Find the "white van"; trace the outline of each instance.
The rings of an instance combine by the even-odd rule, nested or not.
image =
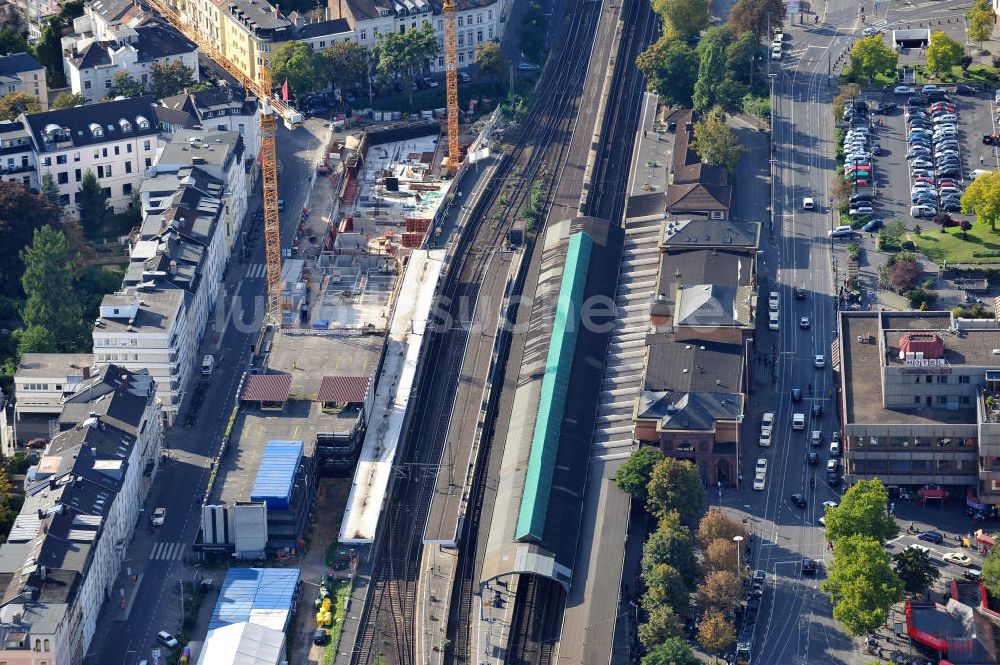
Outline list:
[[[215,360],[214,356],[212,354],[208,354],[204,356],[201,370],[202,374],[207,376],[212,374],[214,370]]]
[[[792,417],[792,430],[805,430],[805,417],[803,413],[794,413]]]
[[[779,310],[780,299],[779,292],[775,291],[770,291],[769,296],[768,303],[770,311],[775,312]]]
[[[980,176],[991,172],[990,170],[982,169],[976,169],[971,172],[971,178],[974,179],[978,178]]]
[[[779,330],[779,325],[778,312],[774,311],[769,311],[769,319],[768,326],[769,330],[775,331]]]

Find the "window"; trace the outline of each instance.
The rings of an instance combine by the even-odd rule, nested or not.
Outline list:
[[[132,144],[130,143],[126,145],[126,153],[132,154]]]
[[[116,145],[114,147],[114,153],[115,155],[119,155],[120,153],[120,146]]]
[[[103,188],[102,191],[105,197],[105,198],[110,199],[112,195],[111,189],[109,188]]]
[[[130,161],[126,161],[125,164],[125,173],[127,174],[131,174],[132,172],[132,162]]]
[[[52,165],[51,157],[46,157],[44,158],[43,159],[43,166],[47,167]]]
[[[41,640],[36,638],[35,643],[34,650],[37,651],[41,651]]]
[[[108,90],[112,89],[111,88],[112,81],[109,79],[107,80],[105,80],[105,88]]]
[[[66,164],[67,162],[67,155],[63,154],[64,155],[57,155],[56,159],[56,163],[59,164]]]
[[[464,63],[465,61],[465,54],[464,52],[458,54],[458,62],[460,63]]]
[[[43,642],[43,648],[45,652],[49,652],[50,650],[50,643],[49,639],[45,639]]]
[[[108,149],[109,148],[106,147],[102,148],[102,157],[106,158],[107,156],[108,158]]]
[[[958,378],[958,382],[966,384],[970,383],[970,377],[967,375],[960,375]]]
[[[80,198],[80,192],[75,192],[73,198],[73,202],[78,205]]]
[[[721,211],[711,211],[710,215],[711,219],[720,219],[718,220],[724,219],[724,213]]]
[[[81,182],[82,178],[82,174],[81,169],[75,169],[74,174],[75,183],[76,182]]]
[[[483,31],[478,29],[477,34],[477,43],[479,43],[483,42]]]
[[[364,41],[367,39],[366,35],[366,31],[367,30],[363,29],[360,32],[360,40]]]
[[[97,177],[100,178],[104,178],[104,166],[102,165],[98,165],[97,168]]]
[[[151,158],[147,157],[146,159],[145,157],[145,166],[147,169],[151,167]]]
[[[320,41],[319,43],[319,47],[321,48],[325,48],[326,44],[326,42],[324,41]]]
[[[57,183],[61,185],[64,184],[68,184],[68,172],[63,171],[57,173]]]
[[[137,116],[136,121],[140,129],[145,130],[150,129],[150,123],[145,117],[141,116]]]
[[[940,404],[946,404],[947,402],[947,396],[940,395],[938,396],[937,397],[937,403]]]
[[[81,159],[81,155],[79,152],[75,152],[73,157],[73,161],[78,163]]]
[[[476,17],[476,22],[477,24],[481,24],[483,21],[483,19],[482,14],[477,14]]]
[[[63,205],[67,205],[70,203],[70,199],[69,194],[61,194],[59,198],[60,198],[60,203]]]
[[[937,377],[937,383],[945,384],[948,383],[948,377],[945,375],[940,375],[938,376]]]
[[[151,150],[151,144],[150,140],[145,140],[143,144],[143,148],[145,152]]]
[[[961,404],[969,404],[971,403],[970,396],[964,395],[960,397],[960,400]]]
[[[914,396],[914,403],[919,405],[921,402],[921,397],[919,396]]]
[[[92,82],[89,80],[85,81],[84,82],[84,89],[89,91],[92,87]]]
[[[932,377],[931,375],[927,375],[926,377],[925,375],[925,383],[932,383]]]
[[[460,16],[460,17],[457,18],[457,27],[463,27],[464,22],[464,18]]]
[[[123,195],[128,196],[132,195],[132,184],[130,183],[124,183],[122,189]]]

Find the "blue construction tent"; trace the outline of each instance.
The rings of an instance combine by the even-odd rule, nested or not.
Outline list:
[[[209,630],[237,623],[248,622],[285,632],[294,607],[299,583],[300,571],[295,569],[273,568],[231,568],[227,573],[210,620]]]
[[[303,442],[299,440],[272,440],[267,443],[251,494],[251,501],[264,501],[270,510],[289,510],[295,479],[303,454]]]

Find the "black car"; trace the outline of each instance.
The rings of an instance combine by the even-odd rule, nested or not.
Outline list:
[[[818,452],[809,452],[807,455],[807,463],[812,466],[818,465]]]
[[[940,206],[944,211],[949,212],[961,212],[961,203],[957,201],[953,200],[946,200],[948,199],[942,201]]]
[[[800,388],[791,388],[791,397],[793,402],[801,401],[802,396],[802,392]]]
[[[822,401],[817,400],[813,402],[812,409],[812,414],[815,416],[821,416],[823,411]]]
[[[806,507],[807,503],[805,498],[802,494],[796,493],[790,496],[791,501],[798,507],[802,508]]]
[[[807,294],[804,288],[800,287],[796,287],[794,290],[794,298],[798,300],[806,299]],[[851,197],[851,202],[854,203],[856,194]],[[869,198],[865,200],[870,200]]]
[[[817,564],[815,560],[809,559],[803,559],[802,561],[801,568],[802,574],[811,575],[817,573]]]
[[[863,202],[871,202],[873,197],[870,193],[857,193],[850,196],[849,201],[852,204]],[[803,298],[805,297],[803,291]]]
[[[934,531],[926,531],[920,533],[917,537],[918,539],[935,544],[939,544],[944,541],[944,537],[941,533]]]
[[[884,103],[878,104],[875,108],[873,112],[875,114],[887,114],[898,109],[898,104],[889,102],[891,103]]]
[[[328,631],[321,629],[317,629],[314,634],[313,639],[313,644],[320,646],[324,646],[329,642],[330,638]]]
[[[906,107],[924,107],[928,105],[928,101],[927,97],[920,95],[915,95],[910,97],[909,97],[906,103]]]
[[[951,100],[944,91],[930,91],[926,93],[926,97],[928,102],[932,103],[941,101],[950,103]]]
[[[963,84],[956,85],[954,90],[955,94],[964,95],[976,95],[976,90],[971,86]]]
[[[982,140],[983,144],[990,145],[996,145],[1000,144],[1000,135],[993,133],[988,134],[984,134]]]

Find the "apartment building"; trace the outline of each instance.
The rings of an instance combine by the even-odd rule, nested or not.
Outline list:
[[[45,69],[31,54],[22,52],[7,55],[0,57],[0,96],[19,92],[36,98],[44,111],[49,108],[49,100]]]
[[[120,73],[127,74],[144,85],[151,85],[153,66],[179,62],[191,69],[195,83],[199,80],[198,47],[168,24],[157,19],[145,19],[135,27],[123,25],[113,30],[111,39],[99,38],[92,33],[82,33],[63,38],[64,59],[63,67],[73,93],[80,94],[92,103],[111,95],[115,76]]]
[[[260,145],[259,125],[260,121],[260,106],[255,97],[246,95],[241,89],[235,89],[231,86],[221,87],[164,98],[159,101],[160,107],[184,115],[178,115],[171,119],[175,126],[171,131],[181,128],[198,128],[223,131],[227,130],[238,131],[243,138],[246,161],[253,162],[259,153]],[[161,122],[161,126],[167,123]]]
[[[926,500],[950,497],[980,506],[1000,504],[1000,325],[994,320],[956,320],[950,312],[841,312],[839,318],[840,334],[833,349],[834,369],[838,371],[839,400],[844,430],[845,478],[847,482],[878,477],[895,493],[906,490]]]
[[[0,122],[0,179],[22,183],[27,188],[32,188],[36,171],[36,163],[30,131],[26,123],[20,120]]]
[[[339,42],[356,42],[356,35],[347,20],[342,18],[309,23],[301,16],[294,12],[288,17],[295,27],[295,40],[306,43],[315,51],[324,51]]]
[[[756,295],[755,256],[759,241],[760,224],[706,219],[677,220],[664,215],[655,288],[650,306],[650,331],[646,337],[641,390],[633,409],[634,437],[643,444],[658,446],[664,454],[696,463],[705,482],[737,487],[742,425],[752,362]]]
[[[30,129],[37,168],[29,185],[36,188],[46,173],[53,175],[68,215],[78,215],[75,205],[83,175],[89,170],[95,174],[104,189],[109,204],[117,213],[132,205],[133,193],[137,192],[145,170],[153,166],[160,144],[152,97],[140,97],[28,115],[24,114],[18,119]]]
[[[15,419],[19,420],[24,414],[58,414],[62,409],[65,398],[74,393],[81,382],[90,378],[94,360],[93,354],[27,353],[22,355],[14,376],[14,388],[17,401],[15,405]]]
[[[39,665],[73,665],[81,663],[97,627],[98,614],[121,567],[126,544],[130,539],[159,461],[162,445],[162,428],[159,408],[148,372],[131,372],[116,365],[100,367],[66,402],[60,420],[60,428],[36,466],[29,469],[25,502],[0,552],[0,662]]]

